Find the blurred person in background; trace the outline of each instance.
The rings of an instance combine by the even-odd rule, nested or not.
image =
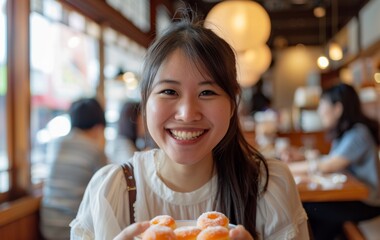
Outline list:
[[[44,184],[43,193],[43,198],[40,211],[41,221],[41,230],[42,234],[45,239],[70,239],[70,229],[69,224],[75,217],[87,185],[94,173],[100,168],[107,164],[107,160],[104,152],[105,140],[104,131],[106,123],[104,111],[98,101],[94,98],[82,98],[72,103],[69,109],[69,113],[71,124],[71,130],[69,134],[58,139],[54,143],[54,152],[52,156],[49,175]]]
[[[118,122],[118,135],[114,141],[110,145],[110,149],[108,154],[111,162],[116,163],[122,163],[126,161],[133,156],[134,152],[142,150],[146,147],[145,138],[144,139],[145,133],[143,123],[139,107],[141,105],[137,102],[128,101],[124,103],[120,112],[120,116]]]
[[[330,173],[343,171],[347,171],[369,187],[369,196],[366,201],[342,202],[334,202],[304,203],[304,207],[307,212],[312,229],[316,240],[322,239],[325,240],[333,239],[342,232],[342,224],[346,221],[350,221],[357,222],[373,218],[380,215],[380,170],[378,153],[379,139],[379,126],[377,122],[365,116],[361,108],[361,103],[358,95],[355,89],[350,85],[343,83],[337,85],[323,91],[321,95],[318,111],[322,124],[327,131],[328,136],[332,141],[332,146],[329,154],[318,161],[295,161],[306,158],[299,152],[290,152],[282,155],[283,160],[290,162],[289,166],[292,172],[296,174],[306,173],[309,171],[314,171],[322,173]]]
[[[271,99],[264,94],[264,80],[261,78],[252,88],[251,107],[250,114],[253,115],[257,112],[265,111],[271,108]]]

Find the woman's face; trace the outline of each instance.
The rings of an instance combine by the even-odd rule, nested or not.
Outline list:
[[[342,107],[341,103],[337,102],[338,103],[332,104],[329,100],[321,98],[318,108],[318,113],[321,120],[322,124],[326,129],[330,129],[335,127],[342,113]]]
[[[215,81],[199,70],[186,56],[181,50],[177,49],[166,59],[160,67],[154,80],[151,93],[147,101],[146,108],[146,116],[148,129],[152,137],[160,148],[165,151],[168,156],[177,163],[188,165],[195,164],[205,159],[212,161],[212,150],[221,140],[225,135],[228,129],[232,112],[230,99],[226,93],[217,85]]]

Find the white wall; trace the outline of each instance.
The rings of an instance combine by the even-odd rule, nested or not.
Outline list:
[[[319,70],[316,63],[318,58],[321,53],[321,49],[318,47],[313,47],[298,46],[294,47],[291,47],[277,52],[275,58],[275,64],[273,70],[273,107],[277,109],[284,108],[290,108],[293,104],[294,91],[300,86],[306,86],[308,77],[312,74]]]
[[[360,34],[361,38],[361,45],[362,49],[365,49],[369,47],[377,41],[380,37],[380,0],[372,0],[366,4],[360,11],[359,15],[361,30]]]

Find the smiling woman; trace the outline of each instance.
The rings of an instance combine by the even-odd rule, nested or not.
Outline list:
[[[237,81],[235,53],[228,43],[194,19],[186,16],[172,26],[149,47],[143,69],[141,88],[142,99],[141,103],[143,115],[150,134],[159,147],[145,152],[138,152],[128,161],[133,165],[137,200],[134,204],[126,193],[128,191],[121,166],[109,165],[98,171],[90,182],[76,218],[72,223],[72,239],[96,238],[109,239],[132,239],[146,229],[147,220],[159,215],[169,215],[178,220],[194,220],[204,212],[215,211],[222,212],[230,219],[231,223],[243,225],[230,230],[229,237],[234,240],[254,240],[260,235],[264,239],[278,238],[285,239],[308,239],[307,217],[302,207],[297,190],[290,172],[283,162],[266,159],[246,141],[240,128],[237,110],[241,90]],[[132,221],[124,216],[134,215],[136,224],[129,226]],[[128,206],[134,206],[132,214]]]

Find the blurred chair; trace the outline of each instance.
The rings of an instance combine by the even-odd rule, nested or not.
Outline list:
[[[357,223],[351,222],[351,221],[344,223],[344,227],[343,227],[345,235],[348,240],[376,240],[380,239],[380,216],[378,216],[378,217],[368,220]]]

